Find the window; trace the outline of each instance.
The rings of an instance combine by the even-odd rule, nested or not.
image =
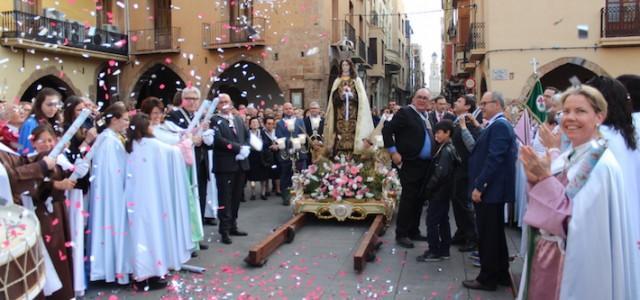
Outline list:
[[[40,14],[40,10],[41,4],[39,0],[27,1],[29,0],[14,0],[14,4],[15,10],[23,12],[28,13],[39,15]]]
[[[303,107],[304,99],[304,89],[291,89],[290,92],[290,96],[291,102],[294,107]]]
[[[377,59],[378,57],[377,50],[378,46],[377,42],[377,38],[371,38],[369,39],[368,58],[368,64],[370,65],[374,65],[378,63]]]

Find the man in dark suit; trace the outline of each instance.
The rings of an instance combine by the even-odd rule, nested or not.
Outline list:
[[[197,178],[198,198],[200,205],[201,218],[206,223],[213,223],[215,219],[206,221],[204,212],[206,206],[207,184],[209,178],[208,161],[208,156],[207,152],[209,147],[202,142],[202,137],[195,134],[192,138],[194,146],[194,165],[196,169]],[[182,129],[187,129],[195,113],[201,105],[201,95],[199,89],[192,87],[187,87],[180,92],[181,102],[179,108],[170,112],[165,118],[165,120],[173,123]],[[200,243],[200,248],[205,250],[209,248],[205,243]]]
[[[471,193],[471,198],[475,205],[477,226],[479,238],[478,242],[481,271],[475,280],[467,280],[463,282],[464,286],[472,289],[495,290],[498,284],[503,285],[510,285],[508,249],[504,229],[504,204],[515,201],[515,177],[517,150],[513,128],[503,114],[505,105],[503,95],[498,92],[486,92],[479,103],[484,117],[488,120],[488,125],[482,132],[476,142],[469,159],[469,189]]]
[[[435,109],[429,113],[429,120],[431,123],[432,129],[438,123],[443,120],[447,119],[448,120],[454,121],[456,117],[452,114],[447,111],[448,105],[446,98],[441,95],[433,99],[435,105]]]
[[[476,107],[476,103],[475,96],[470,94],[461,96],[455,101],[453,110],[456,115],[454,131],[452,138],[452,142],[457,152],[461,159],[461,163],[455,168],[453,180],[454,182],[453,193],[451,199],[451,203],[457,230],[454,235],[452,240],[452,244],[462,245],[459,249],[463,252],[472,251],[476,249],[477,238],[475,222],[475,216],[468,188],[468,162],[470,153],[472,148],[464,142],[463,131],[465,129],[469,132],[474,140],[480,135],[480,128],[473,122],[471,113],[475,111]]]
[[[304,121],[295,117],[293,104],[287,102],[283,104],[283,118],[276,123],[276,136],[278,139],[285,138],[286,149],[281,151],[287,151],[292,148],[291,138],[296,137],[300,134],[304,133]],[[290,205],[290,192],[289,190],[292,185],[293,165],[291,160],[283,157],[282,153],[278,153],[277,158],[281,168],[280,185],[282,196],[282,204],[286,206]],[[296,163],[296,167],[300,170],[306,167],[306,162],[307,156],[301,154],[298,161]],[[293,128],[289,128],[288,124],[292,124]]]
[[[310,103],[308,111],[309,115],[304,117],[303,122],[304,120],[305,130],[310,139],[321,139],[323,132],[325,119],[322,117],[319,104],[316,100]],[[308,157],[307,165],[311,164],[312,160],[311,153],[309,153],[309,159]],[[307,143],[306,147],[309,147],[309,143]]]
[[[399,204],[396,231],[396,241],[398,245],[407,248],[414,248],[413,240],[426,241],[426,237],[421,235],[419,230],[420,218],[425,199],[422,193],[423,186],[426,180],[434,142],[431,126],[428,120],[426,112],[427,104],[431,96],[429,89],[420,89],[414,93],[411,104],[398,110],[391,120],[385,123],[382,132],[385,147],[389,150],[394,164],[400,167],[399,175],[403,191]]]
[[[243,192],[245,180],[245,173],[249,168],[248,157],[250,153],[249,140],[249,134],[244,122],[241,118],[232,114],[233,104],[228,94],[219,94],[218,115],[214,116],[210,123],[215,132],[214,148],[215,160],[214,170],[218,192],[218,199],[220,208],[219,217],[220,221],[219,230],[222,242],[226,244],[232,244],[231,236],[245,236],[248,234],[238,229],[237,220],[240,201],[243,196]]]

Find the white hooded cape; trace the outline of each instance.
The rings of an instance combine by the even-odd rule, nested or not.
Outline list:
[[[91,184],[88,197],[90,214],[89,219],[90,234],[88,240],[88,246],[90,270],[89,277],[90,281],[103,280],[110,282],[116,281],[121,284],[128,284],[130,269],[128,254],[125,247],[125,236],[128,232],[128,227],[126,221],[126,202],[124,196],[124,189],[126,166],[126,152],[118,134],[110,129],[106,129],[101,135],[104,140],[95,152],[91,170],[92,174],[90,178]]]
[[[127,249],[131,256],[133,276],[137,280],[142,280],[154,276],[165,276],[169,269],[179,270],[183,264],[189,260],[191,251],[194,247],[191,237],[189,220],[188,191],[186,168],[182,157],[177,147],[166,144],[154,138],[144,138],[133,143],[133,150],[127,158],[127,175],[125,187],[125,199],[127,203],[127,219],[130,233],[127,237]]]

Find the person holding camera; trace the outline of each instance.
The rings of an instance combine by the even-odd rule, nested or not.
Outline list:
[[[473,148],[473,144],[469,141],[477,139],[480,133],[480,124],[471,114],[476,108],[476,100],[474,95],[468,94],[459,97],[454,103],[453,109],[456,116],[454,122],[455,126],[452,136],[452,142],[461,160],[460,164],[455,168],[453,179],[454,183],[453,192],[451,199],[453,211],[457,229],[452,239],[452,245],[460,245],[459,250],[465,252],[472,251],[476,248],[477,238],[475,223],[475,216],[471,200],[468,193],[468,162],[470,153]]]

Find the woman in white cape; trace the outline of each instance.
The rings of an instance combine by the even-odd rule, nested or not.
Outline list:
[[[519,299],[638,299],[640,286],[636,274],[639,269],[638,260],[637,237],[633,237],[631,227],[637,225],[637,221],[630,218],[621,169],[613,154],[598,136],[597,126],[606,118],[607,104],[602,95],[592,87],[585,85],[569,89],[562,97],[563,108],[562,129],[572,144],[569,149],[551,162],[550,155],[540,158],[529,145],[522,148],[521,157],[531,188],[529,192],[529,202],[524,218],[525,223],[533,229],[522,278]]]
[[[140,113],[133,117],[127,133],[128,139],[125,147],[129,155],[127,159],[127,176],[125,188],[125,198],[127,202],[127,213],[130,232],[127,245],[131,256],[133,277],[139,283],[147,284],[152,288],[161,288],[166,286],[167,282],[159,278],[166,275],[169,269],[180,270],[182,265],[188,261],[194,246],[190,236],[188,201],[189,194],[186,171],[183,159],[178,148],[162,142],[154,137],[151,131],[148,115]]]
[[[107,282],[117,282],[121,284],[128,284],[130,269],[128,255],[125,246],[125,237],[129,231],[126,221],[126,201],[124,197],[124,192],[126,165],[126,153],[122,134],[129,124],[129,115],[122,103],[114,103],[105,110],[99,123],[106,127],[97,138],[102,142],[95,151],[91,173],[92,179],[88,199],[90,205],[88,248],[90,269],[89,277],[91,281],[103,280]]]

